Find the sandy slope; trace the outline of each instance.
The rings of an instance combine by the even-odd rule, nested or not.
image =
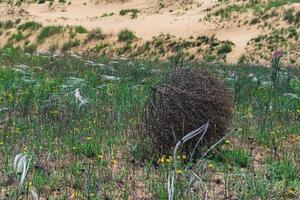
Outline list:
[[[113,3],[102,3],[95,4],[91,2],[82,0],[76,0],[70,5],[57,4],[50,10],[48,4],[36,4],[24,5],[23,9],[27,11],[21,19],[38,21],[45,25],[53,24],[72,25],[81,25],[89,29],[101,27],[102,31],[116,33],[122,29],[127,28],[135,32],[137,36],[145,39],[149,39],[161,33],[169,33],[176,36],[186,38],[191,36],[208,35],[215,34],[218,39],[233,41],[236,45],[228,57],[228,61],[233,62],[244,52],[248,40],[256,36],[261,32],[254,28],[249,29],[245,27],[240,28],[236,27],[232,27],[228,29],[220,29],[217,24],[207,21],[201,20],[206,14],[205,10],[214,6],[219,1],[215,0],[198,0],[195,5],[201,5],[198,6],[191,5],[187,11],[184,5],[175,5],[158,10],[158,0],[134,0],[124,3],[115,2]],[[132,19],[128,16],[120,16],[119,13],[121,9],[130,9],[135,8],[142,10],[137,19]],[[21,16],[16,15],[12,16],[7,14],[7,6],[1,5],[0,9],[1,15],[0,19],[16,18]],[[115,15],[107,17],[100,17],[104,14],[108,14],[113,12]]]

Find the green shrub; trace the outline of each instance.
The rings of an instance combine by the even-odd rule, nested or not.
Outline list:
[[[19,32],[16,34],[12,34],[9,38],[8,40],[10,41],[15,40],[17,42],[18,42],[24,39],[25,38],[23,34],[21,33],[23,32]]]
[[[82,26],[75,26],[75,32],[78,33],[87,33],[88,32],[87,29]]]
[[[232,44],[233,46],[232,42],[226,41],[221,45],[221,46],[219,50],[218,49],[218,54],[226,54],[232,51]]]
[[[118,33],[118,40],[121,42],[129,42],[133,41],[136,37],[133,32],[126,29],[122,30]]]
[[[140,11],[137,9],[122,9],[119,14],[122,16],[126,15],[127,13],[131,13],[131,17],[132,19],[137,17],[137,15]]]
[[[290,23],[290,24],[294,22],[294,14],[293,16],[294,10],[292,9],[288,9],[288,10],[284,12],[284,14],[283,19],[289,23]]]

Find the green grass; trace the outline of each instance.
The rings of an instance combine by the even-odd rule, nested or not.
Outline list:
[[[29,21],[27,22],[26,22],[18,26],[17,29],[21,31],[25,31],[29,29],[30,30],[32,31],[37,30],[43,26],[41,24],[34,21]]]
[[[113,59],[102,57],[82,57],[27,54],[17,49],[9,47],[0,50],[0,119],[1,123],[0,146],[1,193],[0,199],[27,199],[27,186],[34,186],[41,198],[58,199],[102,199],[102,197],[113,199],[136,199],[138,194],[145,198],[167,199],[167,182],[168,174],[173,166],[168,155],[162,155],[159,164],[150,152],[152,147],[148,140],[137,141],[136,137],[143,119],[143,113],[153,86],[157,85],[174,66],[172,62]],[[275,89],[270,84],[271,69],[263,66],[236,66],[195,61],[182,66],[208,70],[227,84],[234,96],[234,119],[232,127],[238,130],[200,162],[190,163],[182,157],[178,158],[175,195],[176,199],[201,199],[207,190],[210,199],[230,199],[235,198],[248,200],[259,199],[297,199],[300,187],[298,170],[299,166],[300,100],[286,94],[300,94],[299,68],[283,69],[281,74],[279,87]],[[14,156],[21,152],[33,156],[25,182],[25,186],[18,194],[16,182],[2,183],[10,174],[15,175],[12,168]],[[200,176],[205,185],[197,182],[192,190],[185,192],[189,181],[186,177],[191,174],[191,169]],[[88,102],[80,107],[73,94],[78,87],[81,94]],[[258,81],[254,81],[253,77],[257,77]]]
[[[17,42],[21,41],[21,40],[25,39],[25,37],[22,32],[18,31],[16,34],[12,34],[9,38],[8,40],[10,41],[15,40]]]
[[[58,34],[62,32],[63,31],[63,27],[61,26],[45,26],[47,27],[43,27],[40,32],[38,36],[37,37],[37,41],[41,43],[42,42],[46,39],[53,36]]]
[[[84,33],[88,33],[88,30],[82,26],[75,26],[74,28],[76,33],[80,33],[80,34]]]

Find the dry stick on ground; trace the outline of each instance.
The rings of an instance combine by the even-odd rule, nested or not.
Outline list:
[[[174,164],[173,168],[175,168],[169,173],[168,180],[168,198],[169,200],[173,200],[174,196],[174,187],[175,181],[176,163],[176,159],[177,151],[181,145],[195,137],[201,133],[203,133],[202,134],[199,140],[201,140],[205,134],[207,130],[209,123],[208,121],[206,124],[195,130],[189,133],[180,140],[176,145],[173,152],[173,160]],[[200,142],[201,141],[198,141],[194,148],[195,149]],[[192,154],[191,157],[192,159]]]
[[[200,163],[205,157],[205,156],[219,144],[223,141],[230,135],[237,131],[236,129],[233,129],[217,142],[208,149],[202,156],[199,161]],[[196,182],[193,183],[193,180],[195,176],[200,182],[200,183],[204,184],[205,188],[206,188],[207,188],[207,186],[206,185],[198,175],[193,171],[191,167],[189,169],[192,173],[192,175],[190,179],[189,184],[185,192],[186,194],[188,191]],[[207,189],[206,190],[205,192],[206,194],[207,195]],[[206,195],[206,197],[207,199],[207,196]]]
[[[176,145],[174,149],[173,155],[174,161],[174,169],[169,173],[168,178],[168,198],[169,200],[173,200],[174,196],[175,172],[176,174],[176,157],[178,148],[186,142],[193,138],[201,133],[203,133],[202,134],[195,146],[191,156],[190,160],[191,162],[194,151],[204,136],[206,132],[209,125],[208,121],[206,124],[195,130],[189,133],[180,140]],[[205,199],[207,199],[207,193],[208,195],[207,187],[206,185],[198,175],[190,168],[190,172],[191,171],[193,176],[191,178],[189,182],[189,186],[187,187],[186,192],[189,190],[194,183],[193,182],[194,177],[195,177],[204,185],[206,189],[205,194]],[[227,134],[218,141],[213,145],[204,153],[200,159],[201,160],[212,150],[219,144],[223,141],[231,134],[237,130],[235,129],[234,129]]]

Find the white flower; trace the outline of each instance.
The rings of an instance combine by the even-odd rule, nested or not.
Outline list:
[[[120,78],[118,77],[106,75],[102,75],[102,78],[106,80],[115,81],[120,80]]]
[[[35,187],[32,187],[30,191],[31,195],[33,200],[39,200],[39,198],[36,190]]]
[[[257,77],[253,77],[251,81],[253,82],[257,82],[258,81]]]
[[[75,91],[75,97],[76,103],[81,102],[79,104],[79,108],[83,105],[87,103],[88,102],[87,99],[83,98],[80,93],[79,89],[78,87]]]
[[[14,170],[18,176],[19,180],[19,190],[21,189],[27,173],[28,171],[30,162],[32,158],[31,156],[25,155],[21,153],[17,155],[16,154],[13,165]]]
[[[299,96],[297,94],[289,93],[285,93],[284,96],[287,96],[293,99],[293,98],[298,99],[299,99]]]

